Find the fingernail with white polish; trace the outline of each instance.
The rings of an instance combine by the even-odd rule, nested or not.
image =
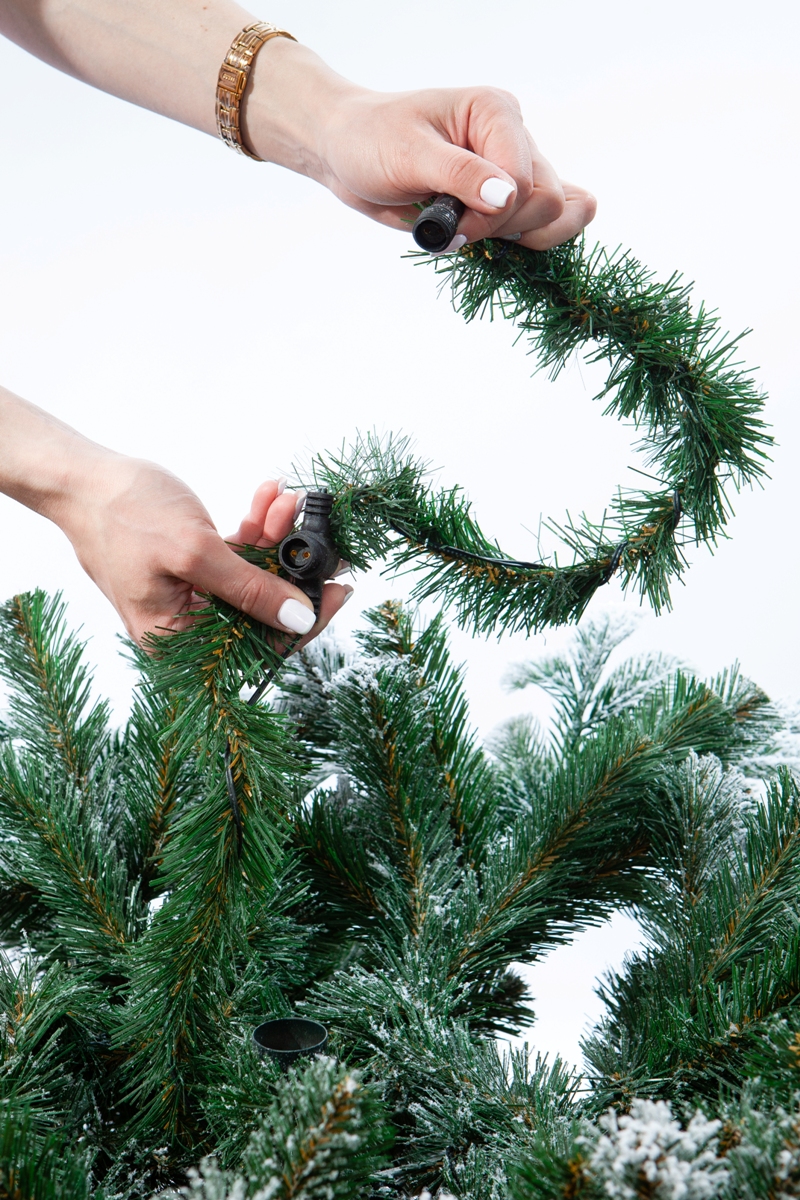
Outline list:
[[[500,235],[500,240],[511,242],[515,242],[521,239],[522,234],[519,232],[510,234]]]
[[[341,606],[342,608],[349,601],[352,596],[354,592],[354,588],[347,588],[346,593]]]
[[[466,235],[460,234],[456,234],[452,240],[445,249],[444,253],[451,253],[460,249],[467,241]]]
[[[504,208],[515,189],[513,185],[505,180],[493,176],[484,182],[480,190],[480,196],[484,203],[498,209]]]
[[[295,521],[299,517],[305,507],[306,497],[306,491],[298,492],[296,503],[294,517]]]
[[[277,495],[281,495],[284,491],[286,487],[287,483],[287,477],[281,476],[277,482]]]
[[[285,628],[295,633],[303,635],[309,632],[315,623],[316,619],[314,611],[296,600],[291,598],[284,601],[277,614],[277,620]]]

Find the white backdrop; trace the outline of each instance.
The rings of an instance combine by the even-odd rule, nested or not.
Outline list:
[[[629,434],[592,406],[598,371],[577,364],[555,385],[530,375],[532,363],[503,324],[466,326],[437,295],[432,274],[401,259],[407,238],[366,222],[309,181],[236,157],[215,141],[84,87],[0,41],[2,212],[0,235],[0,380],[105,444],[162,461],[194,486],[225,534],[235,527],[258,481],[368,428],[409,432],[445,482],[465,485],[486,531],[519,557],[533,556],[540,515],[602,511],[617,484],[629,484]],[[257,0],[255,14],[282,23],[344,74],[379,89],[492,82],[519,95],[530,129],[561,174],[591,187],[600,201],[590,238],[630,248],[663,277],[680,268],[733,332],[753,326],[743,352],[770,396],[768,414],[778,441],[770,484],[738,499],[730,538],[713,556],[699,552],[669,615],[643,617],[631,647],[667,650],[707,673],[735,660],[776,698],[800,695],[796,602],[800,421],[796,407],[797,153],[797,6],[775,0],[672,0],[671,4],[438,0],[421,10],[358,0]],[[36,586],[64,589],[73,619],[91,635],[99,685],[124,713],[131,681],[116,652],[117,617],[81,572],[58,530],[0,496],[3,537],[0,596]],[[536,1046],[578,1057],[577,1036],[596,1007],[591,979],[637,940],[633,922],[621,917],[529,972],[540,1018],[531,1036]],[[535,696],[504,694],[499,681],[509,663],[564,643],[562,631],[545,637],[474,643],[456,632],[455,652],[468,662],[474,717],[482,732],[526,706],[544,711]],[[359,623],[359,610],[406,586],[374,575],[357,581],[356,597],[336,624],[343,637]],[[593,606],[639,609],[611,585]]]

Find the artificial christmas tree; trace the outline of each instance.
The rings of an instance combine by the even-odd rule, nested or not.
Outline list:
[[[786,1157],[796,1076],[800,798],[790,777],[780,775],[760,800],[740,769],[768,750],[779,719],[763,695],[733,673],[707,685],[655,658],[606,665],[618,639],[609,623],[583,627],[571,655],[525,670],[515,680],[547,686],[557,700],[551,738],[526,721],[511,722],[486,753],[470,733],[459,671],[449,661],[441,619],[419,629],[410,613],[391,603],[372,613],[351,661],[329,641],[290,660],[275,709],[251,708],[236,745],[244,834],[241,856],[226,795],[221,732],[157,693],[158,663],[150,665],[126,730],[110,733],[103,705],[90,705],[78,645],[64,630],[60,604],[39,594],[12,602],[4,611],[3,659],[12,699],[2,755],[2,937],[22,953],[3,973],[3,1186],[8,1196],[137,1196],[180,1182],[194,1162],[206,1158],[192,1192],[210,1197],[411,1196],[443,1187],[462,1197],[774,1194]],[[524,987],[512,964],[531,960],[623,904],[641,914],[652,947],[606,988],[610,1015],[588,1044],[589,1087],[562,1064],[501,1057],[491,1034],[531,1020]],[[256,1052],[251,1033],[260,1020],[294,1013],[323,1022],[331,1034],[327,1057],[301,1061],[286,1073]],[[643,1139],[662,1174],[685,1162],[695,1191],[624,1191],[624,1178],[639,1178]],[[618,1159],[624,1168],[618,1192],[603,1191]],[[724,1191],[747,1176],[761,1182],[749,1191]],[[600,1119],[610,1104],[633,1116]]]

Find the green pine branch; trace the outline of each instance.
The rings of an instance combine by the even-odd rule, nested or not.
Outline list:
[[[41,949],[80,954],[84,961],[105,965],[109,969],[131,939],[139,915],[135,894],[130,894],[128,876],[109,830],[99,828],[78,787],[60,772],[53,772],[36,756],[17,757],[10,746],[0,750],[0,816],[9,837],[15,839],[6,850],[19,882],[27,887],[32,901],[49,911],[46,923],[40,921],[29,931]]]
[[[58,763],[69,779],[79,786],[83,785],[106,748],[108,737],[108,703],[92,703],[90,674],[83,661],[84,646],[75,635],[66,631],[65,607],[59,594],[51,598],[41,591],[15,597],[0,608],[0,668],[10,688],[11,731],[51,765]]]
[[[526,332],[539,366],[555,378],[575,351],[585,347],[590,361],[607,361],[610,375],[598,399],[608,398],[606,410],[647,430],[650,464],[658,464],[667,479],[685,484],[684,501],[701,539],[725,521],[724,483],[730,480],[737,488],[763,477],[770,439],[759,415],[764,401],[736,360],[741,338],[720,333],[718,316],[701,305],[695,314],[690,305],[691,286],[676,273],[663,283],[630,254],[597,247],[587,253],[580,238],[545,253],[487,242],[435,261],[435,270],[450,287],[455,308],[468,320],[497,313]]]
[[[265,660],[276,660],[267,630],[226,606],[206,608],[198,618],[196,638],[183,631],[154,644],[154,657],[137,656],[147,678],[146,695],[133,718],[149,746],[152,807],[147,822],[149,888],[166,899],[130,953],[131,992],[126,1020],[114,1038],[119,1051],[127,1055],[128,1101],[138,1107],[130,1129],[135,1134],[155,1124],[175,1135],[193,1118],[187,1084],[207,1038],[217,1037],[225,1022],[226,1005],[209,999],[234,987],[237,962],[249,960],[252,927],[258,924],[286,870],[288,777],[293,769],[283,722],[264,708],[245,704],[238,695],[244,680],[255,682]],[[170,715],[154,740],[147,705]],[[228,766],[236,799],[235,812],[226,776]],[[181,779],[188,792],[180,795]]]
[[[245,834],[240,855],[231,817],[231,807],[224,774],[224,741],[206,743],[201,795],[174,815],[153,887],[167,897],[130,953],[131,988],[126,1018],[115,1039],[120,1050],[130,1055],[125,1071],[130,1081],[129,1100],[138,1106],[133,1130],[156,1124],[176,1133],[187,1118],[188,1086],[196,1059],[205,1049],[205,1040],[218,1038],[226,1023],[226,998],[235,982],[237,963],[249,960],[251,929],[269,919],[270,904],[286,870],[285,843],[289,833],[273,820],[281,799],[269,786],[281,781],[281,748],[275,737],[275,721],[267,711],[252,709],[246,715],[252,744],[239,743],[236,752],[247,773],[242,790]],[[302,899],[302,889],[296,890],[295,901]]]
[[[91,1082],[92,1071],[102,1071],[103,1023],[108,1010],[108,998],[103,990],[98,991],[92,974],[27,956],[16,966],[0,953],[0,1115],[5,1143],[5,1168],[9,1171],[15,1162],[14,1127],[18,1127],[27,1158],[34,1162],[39,1152],[47,1152],[51,1137],[57,1131],[67,1131],[67,1137],[83,1124],[89,1132],[97,1133]]]
[[[654,947],[633,960],[622,974],[603,988],[609,1015],[585,1049],[597,1073],[596,1088],[599,1097],[637,1094],[678,1095],[688,1090],[715,1095],[720,1087],[752,1074],[752,1059],[760,1054],[760,1043],[775,1019],[795,1020],[793,1013],[800,990],[800,911],[797,900],[800,829],[797,785],[787,774],[772,786],[764,802],[748,807],[730,802],[730,787],[717,769],[689,762],[670,808],[661,812],[663,875],[651,881],[642,907]]]
[[[89,1149],[70,1146],[59,1132],[50,1132],[44,1137],[36,1135],[29,1113],[4,1110],[0,1106],[0,1196],[5,1200],[104,1200],[91,1186],[91,1172],[92,1154]]]
[[[423,955],[445,1001],[451,980],[461,989],[461,1010],[477,1025],[523,1017],[522,995],[506,996],[513,982],[506,974],[514,961],[531,961],[581,928],[604,919],[615,906],[637,903],[652,857],[653,834],[646,815],[661,810],[668,772],[697,746],[731,760],[748,737],[764,736],[766,698],[735,677],[717,680],[717,690],[679,671],[664,679],[666,664],[657,659],[604,673],[617,636],[609,634],[603,651],[589,664],[586,638],[579,640],[575,675],[563,660],[558,668],[569,704],[552,747],[543,747],[528,786],[509,753],[495,768],[474,746],[438,622],[421,632],[401,609],[385,606],[369,615],[370,630],[362,639],[366,655],[326,684],[329,713],[324,750],[330,769],[346,779],[346,789],[317,792],[295,822],[317,896],[317,919],[327,926],[342,956],[353,938],[363,945],[359,960],[367,964],[377,954]],[[457,816],[465,812],[480,814],[465,839]],[[531,746],[525,741],[519,754],[527,770]],[[437,734],[437,723],[449,714],[453,722]],[[437,754],[443,743],[449,747],[445,762]]]
[[[557,704],[549,730],[520,717],[483,749],[471,729],[461,673],[449,657],[442,618],[422,628],[409,611],[388,603],[369,616],[356,654],[313,646],[286,668],[274,708],[241,699],[242,682],[259,682],[272,649],[267,632],[211,601],[198,648],[184,632],[159,643],[124,731],[99,734],[77,779],[44,738],[46,698],[0,737],[0,889],[12,902],[0,918],[0,935],[21,947],[21,968],[5,970],[0,983],[0,1138],[7,1162],[41,1163],[41,1196],[74,1194],[128,1200],[186,1185],[206,1197],[365,1195],[408,1196],[444,1188],[467,1200],[505,1200],[550,1153],[533,1197],[562,1187],[603,1188],[605,1177],[595,1163],[599,1114],[611,1100],[623,1110],[648,1097],[668,1097],[682,1137],[698,1102],[723,1119],[730,1177],[748,1200],[766,1200],[794,1175],[765,1131],[772,1115],[793,1155],[790,1125],[799,1031],[798,787],[785,775],[758,801],[738,771],[774,739],[779,719],[764,695],[735,670],[707,683],[659,658],[613,662],[621,631],[606,624],[582,630],[571,652],[517,671],[518,682],[548,689]],[[623,904],[640,914],[650,945],[605,987],[609,1015],[587,1044],[592,1074],[582,1083],[559,1063],[503,1062],[491,1035],[532,1021],[529,997],[513,964],[534,959]],[[284,1076],[256,1054],[250,1037],[257,1022],[300,1010],[327,1024],[332,1055]],[[42,600],[39,639],[50,646],[59,620],[73,681],[84,669],[63,632],[63,613]],[[241,824],[240,844],[226,773],[230,766]],[[209,1154],[216,1157],[187,1184],[187,1170]],[[76,745],[82,725],[64,718]]]

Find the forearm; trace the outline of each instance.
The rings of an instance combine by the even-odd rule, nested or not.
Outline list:
[[[215,93],[219,68],[236,34],[256,18],[233,0],[70,0],[66,3],[55,0],[0,0],[0,32],[47,63],[93,86],[212,135],[216,134]],[[322,117],[338,92],[357,90],[334,73],[308,48],[277,37],[266,44],[256,58],[243,107],[243,122],[247,139],[259,156],[320,178],[318,139]]]
[[[243,8],[227,0],[218,0],[205,6],[198,0],[170,2],[163,0],[55,0],[0,0],[0,29],[8,37],[54,67],[96,87],[205,131],[214,131],[214,83],[220,63],[237,31],[251,19]]]
[[[0,387],[0,491],[63,527],[69,520],[69,513],[85,494],[101,465],[118,456],[91,441],[51,415]]]

